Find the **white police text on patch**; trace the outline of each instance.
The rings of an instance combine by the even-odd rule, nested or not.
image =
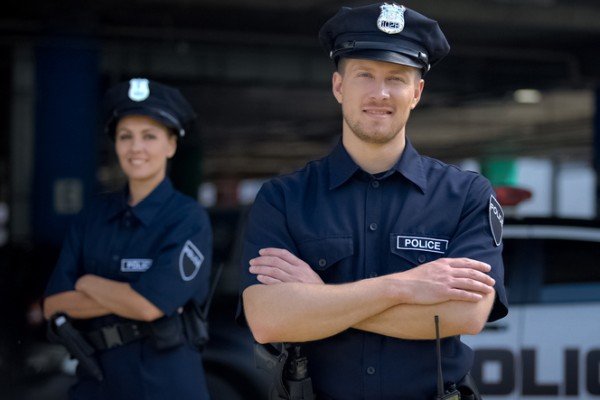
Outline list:
[[[404,6],[400,6],[396,4],[389,4],[385,3],[380,7],[381,11],[379,16],[377,22],[378,29],[386,33],[391,34],[396,34],[401,32],[404,28],[405,23],[404,18],[404,13],[406,9]]]
[[[153,259],[122,259],[121,262],[121,268],[120,268],[122,272],[143,272],[148,270],[152,265]]]
[[[184,281],[191,281],[197,274],[204,260],[204,256],[196,246],[189,240],[187,240],[182,249],[180,253],[179,260],[179,266],[181,277]],[[191,271],[186,266],[186,260],[189,260],[194,267]]]
[[[191,248],[186,246],[183,250],[184,251],[186,256],[188,256],[196,267],[199,267],[202,262],[202,261],[194,252]]]
[[[438,253],[443,254],[447,249],[448,245],[448,241],[443,239],[439,239],[426,237],[420,237],[402,236],[398,235],[396,242],[396,248],[400,250],[417,250]]]

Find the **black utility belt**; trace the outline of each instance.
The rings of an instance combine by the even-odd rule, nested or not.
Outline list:
[[[153,333],[149,323],[132,321],[130,322],[124,322],[107,325],[96,330],[85,332],[84,335],[95,349],[101,351],[122,346],[141,339],[148,337]]]
[[[84,335],[96,350],[102,351],[126,345],[135,341],[147,338],[156,350],[166,350],[174,348],[187,342],[201,352],[208,339],[208,326],[206,320],[195,303],[189,302],[184,308],[182,313],[177,313],[169,317],[163,317],[151,322],[125,320],[104,326],[95,330],[84,332]]]

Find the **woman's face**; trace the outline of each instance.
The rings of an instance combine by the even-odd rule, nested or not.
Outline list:
[[[141,115],[130,115],[121,118],[117,124],[115,134],[115,148],[121,168],[130,181],[148,182],[160,182],[165,177],[167,160],[175,154],[176,148],[176,137],[172,135],[167,127],[150,117]]]

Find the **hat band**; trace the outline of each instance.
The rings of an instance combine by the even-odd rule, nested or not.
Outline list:
[[[419,51],[386,43],[367,41],[351,41],[342,43],[340,48],[331,51],[330,58],[334,59],[346,53],[362,50],[386,50],[406,55],[413,58],[422,64],[427,71],[429,68],[428,55]]]
[[[185,130],[177,118],[173,115],[159,108],[144,106],[139,106],[135,107],[131,107],[119,110],[115,109],[112,116],[106,125],[107,131],[110,135],[110,125],[114,123],[114,121],[125,115],[131,114],[136,112],[153,117],[158,117],[163,120],[161,122],[168,126],[168,127],[176,129],[180,137],[185,136]],[[149,111],[152,114],[148,114]]]

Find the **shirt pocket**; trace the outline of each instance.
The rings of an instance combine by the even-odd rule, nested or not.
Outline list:
[[[298,246],[300,258],[310,265],[312,269],[316,271],[326,283],[346,282],[355,278],[351,274],[352,256],[354,253],[354,249],[352,236],[336,236],[313,239],[299,243]]]
[[[447,237],[438,235],[406,234],[392,233],[390,236],[390,248],[389,259],[390,273],[407,270],[419,265],[433,261],[443,257],[447,250],[449,241]]]

